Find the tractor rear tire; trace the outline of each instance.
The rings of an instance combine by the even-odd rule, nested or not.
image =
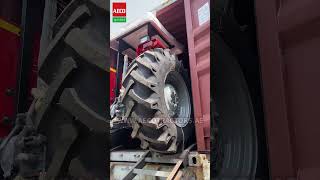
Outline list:
[[[108,176],[105,165],[108,159],[107,149],[109,132],[106,117],[108,113],[107,100],[107,77],[106,75],[108,56],[107,52],[109,39],[107,21],[109,17],[108,1],[104,0],[74,0],[67,5],[54,24],[54,36],[44,55],[39,71],[40,82],[44,82],[45,86],[45,90],[39,88],[42,93],[47,95],[35,98],[35,112],[39,111],[47,105],[45,101],[49,93],[56,89],[56,93],[44,116],[36,123],[38,132],[47,137],[47,152],[46,165],[48,178],[71,177],[75,178],[104,179]],[[72,69],[61,82],[57,87],[55,83],[62,75],[63,69],[67,69],[68,64],[72,64]],[[100,122],[93,122],[95,120]]]
[[[183,76],[184,69],[181,62],[174,55],[170,54],[170,50],[166,49],[156,48],[157,49],[147,51],[139,56],[131,63],[123,80],[120,96],[122,102],[126,108],[125,118],[129,120],[133,130],[131,136],[134,138],[139,138],[141,142],[141,148],[163,153],[174,153],[185,148],[193,131],[193,123],[190,123],[191,111],[191,101],[188,89]]]
[[[45,137],[46,142],[43,148],[43,154],[35,156],[33,149],[39,149],[39,145],[27,147],[30,151],[26,152],[26,147],[22,148],[21,155],[24,157],[39,157],[38,163],[28,162],[25,158],[17,165],[19,170],[16,175],[21,176],[27,176],[39,174],[39,171],[45,172],[45,179],[104,179],[108,177],[106,163],[108,160],[108,138],[109,134],[108,129],[109,124],[106,119],[108,113],[107,100],[107,79],[108,43],[109,39],[107,21],[109,17],[108,1],[104,0],[74,0],[67,5],[54,24],[55,33],[54,33],[51,41],[40,58],[38,87],[32,92],[35,98],[27,114],[25,127],[22,129],[32,129],[32,135],[39,134]],[[28,134],[23,134],[23,130],[15,138],[11,138],[9,142],[18,139],[17,141],[29,138]],[[7,169],[13,171],[13,169]]]
[[[214,138],[213,153],[214,166],[215,168],[214,179],[255,179],[258,157],[258,145],[257,130],[253,107],[246,81],[237,60],[232,54],[231,50],[218,35],[214,35],[214,40],[215,44],[214,49],[213,74],[215,83],[213,94],[214,105],[213,114],[215,122],[214,123],[216,131],[212,131],[212,134],[217,134]]]

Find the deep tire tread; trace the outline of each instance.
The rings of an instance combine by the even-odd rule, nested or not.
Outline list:
[[[133,119],[136,123],[131,137],[138,137],[141,141],[141,147],[146,148],[148,147],[152,150],[168,153],[175,152],[177,151],[177,146],[182,142],[172,141],[172,137],[165,137],[170,134],[175,134],[171,131],[176,131],[175,127],[163,128],[162,127],[171,125],[163,123],[161,119],[167,112],[163,98],[163,94],[164,82],[166,74],[171,71],[175,71],[181,73],[182,68],[178,66],[180,63],[176,57],[170,54],[169,50],[165,50],[160,48],[156,48],[145,52],[139,56],[130,64],[129,69],[123,80],[122,89],[123,94],[121,95],[122,102],[127,108],[130,101],[135,101],[135,106],[130,113]],[[145,134],[147,131],[152,132],[152,137],[149,137],[150,133]],[[147,118],[151,118],[144,122],[140,120]]]
[[[93,177],[80,177],[87,179],[103,179],[107,176],[104,165],[101,167],[97,165],[106,160],[100,157],[97,159],[94,154],[89,160],[82,157],[89,151],[87,147],[94,148],[100,155],[104,157],[106,152],[101,153],[98,147],[102,144],[104,147],[108,141],[102,138],[102,134],[95,133],[92,129],[79,121],[74,121],[77,115],[67,111],[60,106],[58,102],[64,89],[71,88],[77,92],[81,101],[86,107],[86,111],[93,112],[104,118],[107,113],[102,107],[106,109],[106,104],[101,97],[105,97],[107,92],[103,85],[105,78],[100,76],[107,69],[101,66],[104,70],[90,64],[99,65],[93,60],[102,59],[106,62],[108,58],[106,54],[107,45],[104,47],[98,44],[91,43],[93,37],[102,39],[100,43],[107,42],[108,36],[103,36],[105,26],[104,19],[107,19],[107,14],[103,15],[101,4],[94,0],[74,0],[66,8],[56,22],[54,36],[43,56],[41,62],[39,69],[39,77],[45,86],[51,88],[52,83],[56,77],[58,68],[67,61],[63,60],[67,57],[73,58],[77,67],[64,81],[55,95],[54,100],[49,106],[47,113],[41,120],[46,125],[37,129],[49,138],[48,139],[46,166],[49,170],[52,167],[59,168],[53,178],[61,179],[63,177],[68,176],[80,178],[79,174],[71,174],[70,169],[72,169],[72,160],[79,159],[84,166],[86,171],[90,173]],[[66,124],[78,129],[77,130],[80,135],[78,139],[74,141],[71,147],[67,149],[67,154],[63,155],[63,166],[54,167],[54,162],[53,158],[57,155],[59,149],[60,137],[60,126]],[[83,38],[80,42],[80,48],[75,46],[67,40],[73,40],[79,35]],[[86,87],[92,83],[97,84],[95,92]],[[104,0],[101,0],[100,3],[108,3]],[[82,36],[86,33],[90,34],[87,36]],[[50,91],[44,88],[44,92]],[[105,124],[108,128],[107,120]]]

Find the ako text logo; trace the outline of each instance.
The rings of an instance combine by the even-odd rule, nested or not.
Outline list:
[[[126,22],[126,2],[114,2],[112,5],[112,12],[113,18],[113,22]]]

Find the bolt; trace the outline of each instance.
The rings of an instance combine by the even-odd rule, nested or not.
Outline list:
[[[7,116],[4,116],[2,120],[3,124],[8,125],[12,123],[11,119]]]

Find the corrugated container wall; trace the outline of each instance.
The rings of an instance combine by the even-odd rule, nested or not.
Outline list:
[[[320,145],[319,141],[320,133],[319,129],[320,125],[319,105],[320,99],[320,85],[319,81],[320,75],[320,0],[307,0],[303,1],[295,0],[273,0],[269,1],[261,0],[256,0],[256,7],[257,27],[260,56],[264,101],[264,106],[267,130],[271,178],[276,179],[282,177],[305,180],[310,179],[320,179]]]
[[[186,22],[188,42],[189,58],[191,81],[192,85],[193,103],[195,120],[196,132],[197,143],[198,151],[210,151],[210,7],[209,0],[184,0]]]
[[[170,33],[181,43],[185,46],[184,52],[188,52],[180,58],[184,60],[189,59],[189,65],[192,88],[192,92],[194,113],[197,143],[198,151],[206,152],[210,151],[210,7],[209,0],[175,0],[169,5],[157,11],[156,15],[159,20]]]

